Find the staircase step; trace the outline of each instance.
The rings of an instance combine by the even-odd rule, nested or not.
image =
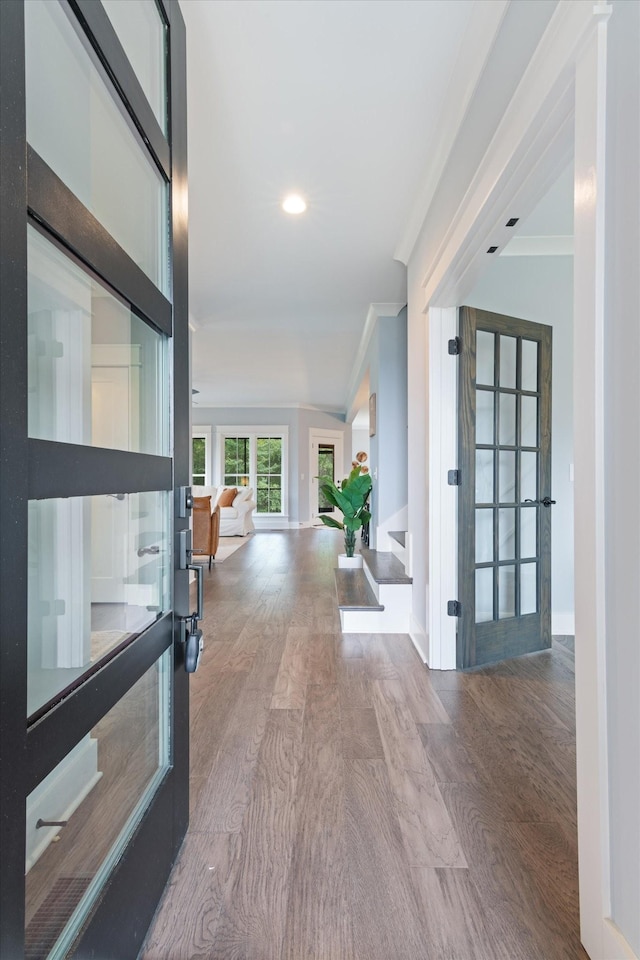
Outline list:
[[[403,547],[406,547],[406,539],[407,531],[388,531],[388,536],[394,540],[398,543]]]
[[[374,581],[379,584],[412,584],[412,578],[407,575],[401,561],[392,552],[379,552],[362,546],[360,551]]]
[[[335,569],[335,578],[338,601],[338,606],[341,611],[384,611],[384,605],[380,604],[372,590],[362,569]]]

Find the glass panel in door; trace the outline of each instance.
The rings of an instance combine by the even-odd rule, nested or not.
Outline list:
[[[166,29],[154,0],[102,0],[102,4],[116,32],[162,130],[166,135],[167,123],[166,54]]]
[[[130,307],[34,227],[28,227],[28,427],[29,437],[160,455],[168,454],[169,425],[168,368],[168,340],[133,313]]]
[[[143,631],[171,607],[170,585],[169,492],[158,491],[73,498],[34,500],[29,502],[28,657],[28,712],[29,717],[70,689],[83,675],[95,668],[109,652]]]
[[[56,0],[30,0],[25,5],[27,109],[27,141],[163,293],[169,293],[169,263],[168,248],[169,226],[168,188],[128,115],[118,107],[111,83],[97,59],[82,41],[71,14]]]
[[[171,655],[167,650],[163,655],[30,794],[26,806],[26,868],[25,956],[33,960],[65,956],[68,949],[168,767],[169,759],[167,728]]]
[[[328,477],[335,482],[335,445],[328,443],[319,443],[318,450],[317,477]],[[334,510],[333,506],[319,490],[317,512],[320,513],[330,513]]]

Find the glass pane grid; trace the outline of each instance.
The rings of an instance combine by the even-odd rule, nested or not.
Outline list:
[[[538,342],[480,331],[477,335],[478,367],[476,398],[476,488],[475,533],[476,555],[476,623],[506,619],[535,613],[538,607],[538,504],[527,506],[524,500],[538,501],[539,437]],[[490,359],[494,364],[493,373],[489,374]]]

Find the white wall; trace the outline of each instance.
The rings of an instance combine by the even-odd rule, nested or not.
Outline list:
[[[607,116],[605,335],[605,410],[606,648],[611,895],[611,917],[638,958],[640,954],[640,474],[640,42],[640,3],[616,1],[609,25]]]
[[[366,453],[368,458],[370,454],[370,440],[368,428],[360,429],[356,429],[352,427],[352,443],[351,447],[352,453],[352,461],[355,457],[356,453],[362,451]]]
[[[506,256],[496,258],[466,300],[468,305],[532,321],[551,325],[553,330],[552,409],[552,498],[557,501],[552,514],[552,632],[557,633],[574,633],[573,483],[570,477],[573,461],[573,262],[570,256],[553,257],[543,256]]]

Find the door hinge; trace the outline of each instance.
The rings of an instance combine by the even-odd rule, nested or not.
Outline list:
[[[451,600],[447,602],[447,615],[453,617],[460,617],[462,611],[460,602],[456,600]]]
[[[456,336],[455,338],[448,340],[448,355],[458,355],[461,353],[462,345],[461,338]]]
[[[448,470],[447,481],[448,485],[454,486],[458,486],[461,482],[459,469]]]

